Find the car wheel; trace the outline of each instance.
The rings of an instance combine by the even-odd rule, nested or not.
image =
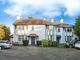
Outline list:
[[[70,45],[69,48],[72,48],[74,46]]]
[[[4,46],[1,46],[1,50],[5,49],[4,48]]]
[[[80,48],[75,47],[77,48],[76,49],[80,50]]]

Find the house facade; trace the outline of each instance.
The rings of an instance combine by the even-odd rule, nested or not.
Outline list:
[[[73,25],[67,24],[64,23],[62,18],[60,21],[61,22],[55,23],[53,18],[51,18],[51,22],[46,21],[48,20],[43,19],[39,19],[31,17],[26,18],[28,19],[22,19],[18,18],[14,23],[13,26],[14,24],[14,31],[13,38],[14,42],[18,43],[19,44],[23,44],[22,41],[23,40],[29,40],[29,45],[36,45],[36,41],[39,40],[43,40],[44,39],[49,40],[56,41],[62,44],[67,42],[65,41],[68,40],[72,40],[74,37]]]

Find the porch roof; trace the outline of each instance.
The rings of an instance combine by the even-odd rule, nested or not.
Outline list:
[[[28,37],[37,37],[39,36],[33,33],[31,34],[29,34]]]

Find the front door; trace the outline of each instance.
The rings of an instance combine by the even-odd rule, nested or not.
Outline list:
[[[34,47],[35,43],[35,37],[31,37],[31,45],[33,45]]]
[[[60,43],[60,41],[61,37],[57,37],[57,42]]]

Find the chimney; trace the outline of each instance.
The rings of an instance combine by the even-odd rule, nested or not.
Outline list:
[[[61,18],[60,23],[64,23],[64,20],[62,19]]]
[[[45,16],[44,18],[43,16],[43,20],[46,20]]]
[[[19,15],[15,18],[18,20],[20,20],[20,16]]]
[[[28,17],[29,19],[33,19],[33,17],[31,16]]]
[[[51,22],[54,22],[54,18],[52,16],[51,18]]]

